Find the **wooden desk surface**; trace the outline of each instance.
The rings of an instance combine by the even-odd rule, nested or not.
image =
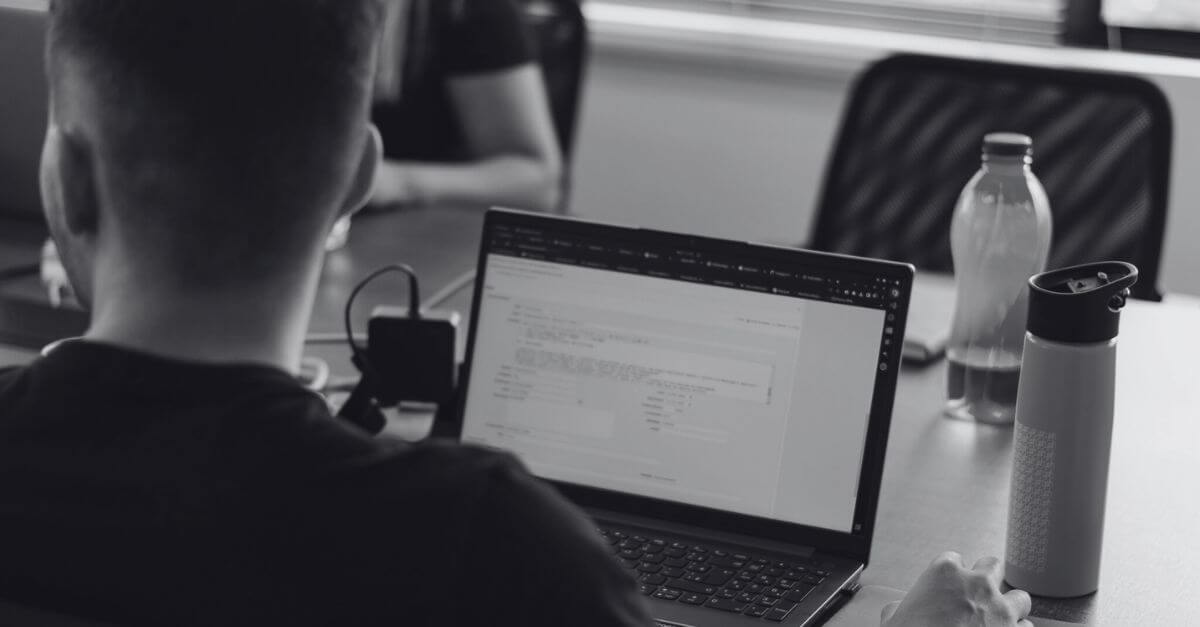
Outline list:
[[[1200,475],[1200,456],[1194,452],[1200,436],[1200,299],[1180,297],[1163,304],[1132,302],[1124,315],[1118,355],[1117,401],[1101,588],[1096,596],[1067,601],[1037,600],[1034,613],[1046,617],[1108,625],[1156,624],[1200,624],[1200,605],[1190,587],[1200,579],[1200,497],[1190,483]],[[945,364],[923,369],[906,369],[901,376],[887,456],[872,562],[864,575],[864,583],[906,589],[934,556],[950,548],[972,559],[988,554],[1003,555],[1013,430],[948,420],[939,415],[944,392]],[[478,210],[425,210],[399,215],[365,215],[356,219],[347,248],[328,257],[310,327],[315,332],[341,332],[342,308],[352,286],[375,267],[392,262],[408,262],[421,273],[427,295],[475,264],[482,216]],[[363,325],[372,303],[403,304],[407,289],[400,279],[388,279],[364,291],[355,319]],[[461,294],[451,304],[465,314],[469,308],[469,294]],[[343,347],[320,352],[343,355]],[[0,360],[20,355],[0,353]]]

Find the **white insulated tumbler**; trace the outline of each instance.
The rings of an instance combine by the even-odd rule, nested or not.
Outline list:
[[[1104,262],[1072,267],[1036,275],[1029,280],[1029,311],[1015,417],[1014,448],[1004,578],[1012,586],[1040,596],[1065,598],[1091,594],[1098,589],[1108,472],[1112,434],[1116,344],[1121,310],[1137,277],[1137,268],[1124,262]]]

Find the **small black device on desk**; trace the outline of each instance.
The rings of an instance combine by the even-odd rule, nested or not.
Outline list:
[[[356,286],[348,299],[344,314],[346,337],[353,354],[352,361],[362,375],[353,392],[339,411],[338,416],[373,434],[379,433],[387,423],[380,409],[394,406],[402,402],[428,403],[445,409],[452,406],[456,373],[455,352],[458,314],[430,314],[421,310],[419,282],[415,271],[407,265],[395,264],[375,271]],[[378,307],[373,311],[368,327],[367,348],[363,349],[354,338],[351,316],[354,301],[363,288],[377,278],[391,271],[406,275],[409,283],[409,304],[406,308]]]

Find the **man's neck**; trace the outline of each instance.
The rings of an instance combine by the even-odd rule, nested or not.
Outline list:
[[[214,364],[256,364],[272,366],[294,373],[298,371],[316,286],[316,274],[314,270],[311,276],[266,282],[259,288],[232,288],[214,292],[152,287],[154,282],[138,280],[127,275],[96,286],[91,326],[84,338],[173,359]]]

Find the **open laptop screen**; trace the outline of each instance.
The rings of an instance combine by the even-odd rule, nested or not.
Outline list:
[[[898,280],[847,269],[852,263],[806,266],[754,254],[770,249],[747,245],[720,251],[698,239],[629,229],[627,239],[593,236],[578,230],[557,230],[551,219],[539,228],[493,224],[487,231],[462,435],[463,441],[505,449],[517,454],[534,474],[547,479],[844,532],[853,527],[869,419],[877,377],[888,376],[901,342],[891,324],[900,293]]]

